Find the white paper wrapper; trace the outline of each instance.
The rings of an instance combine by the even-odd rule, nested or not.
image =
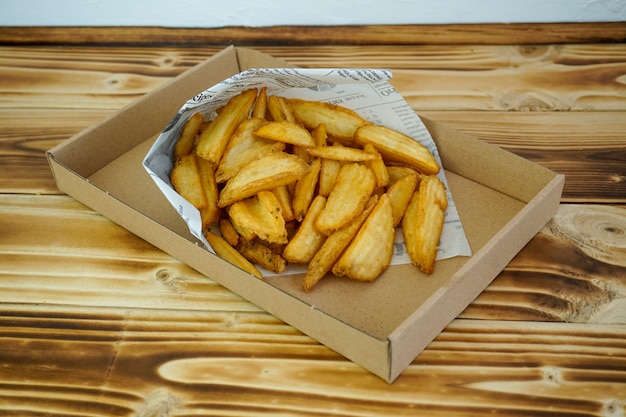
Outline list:
[[[423,144],[430,150],[441,165],[439,154],[429,133],[418,116],[388,81],[391,77],[391,71],[376,69],[317,69],[262,68],[247,70],[209,88],[187,101],[157,139],[143,161],[144,167],[164,194],[188,225],[190,232],[202,242],[208,250],[212,250],[203,235],[199,211],[174,191],[169,178],[172,170],[174,145],[186,121],[196,112],[202,113],[207,120],[215,117],[215,110],[227,103],[230,98],[246,89],[266,86],[268,95],[279,95],[290,98],[299,98],[334,103],[354,110],[369,121],[401,131]],[[445,215],[445,221],[437,259],[445,259],[457,256],[471,256],[471,250],[463,229],[452,195],[448,192],[449,205]],[[410,263],[400,229],[398,229],[392,265]],[[303,267],[290,265],[285,274],[301,272]],[[447,186],[444,170],[440,170],[439,177]],[[262,271],[264,275],[274,275],[267,271]]]

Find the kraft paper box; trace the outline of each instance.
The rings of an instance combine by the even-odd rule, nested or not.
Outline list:
[[[159,189],[141,164],[160,134],[187,100],[207,88],[249,68],[285,68],[287,63],[251,49],[229,47],[127,106],[114,115],[67,140],[48,152],[48,159],[59,189],[219,283],[387,381],[392,382],[448,324],[473,301],[519,251],[549,220],[557,210],[564,182],[563,176],[510,153],[428,119],[421,118],[436,146],[444,168],[446,180],[471,250],[472,256],[458,256],[438,261],[433,276],[422,275],[410,264],[393,264],[381,278],[370,284],[339,279],[325,285],[323,279],[310,294],[302,291],[298,277],[272,276],[263,281],[249,275],[214,255],[191,233],[187,224]]]

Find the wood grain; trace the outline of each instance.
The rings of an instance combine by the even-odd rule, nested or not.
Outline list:
[[[0,44],[115,44],[134,45],[138,44],[215,45],[235,44],[256,46],[270,44],[304,45],[325,44],[373,45],[408,44],[521,44],[598,43],[619,42],[626,39],[626,25],[622,22],[592,22],[586,23],[480,24],[432,25],[389,25],[295,26],[243,27],[236,26],[215,28],[116,27],[0,27]]]
[[[0,28],[0,415],[38,416],[260,416],[264,415],[409,416],[622,416],[626,414],[626,133],[626,24],[620,22],[600,24],[302,27],[192,29],[144,28]],[[392,385],[387,383],[69,197],[58,193],[45,158],[45,151],[209,57],[230,43],[247,44],[303,67],[355,66],[392,68],[394,84],[419,114],[445,123],[566,175],[566,185],[559,211],[461,315],[446,328]]]
[[[428,45],[360,48],[352,46],[316,46],[305,49],[286,47],[263,47],[262,50],[300,66],[315,67],[340,66],[390,67],[395,73],[392,82],[416,111],[510,150],[567,176],[563,202],[581,201],[623,203],[626,199],[626,174],[623,169],[626,158],[626,119],[621,115],[626,105],[626,85],[622,82],[626,69],[626,46],[607,44],[602,45],[499,46],[495,45],[458,46],[432,46]],[[7,152],[1,156],[0,173],[4,179],[0,188],[8,192],[56,192],[42,151],[108,115],[217,52],[220,48],[154,47],[119,48],[115,47],[78,47],[49,49],[45,47],[0,47],[0,59],[5,75],[0,81],[0,143]],[[588,113],[583,119],[578,115],[583,111]]]
[[[0,410],[24,410],[25,416],[46,413],[93,415],[189,415],[319,414],[332,408],[334,413],[380,415],[412,415],[416,412],[432,415],[481,415],[488,411],[516,416],[540,413],[548,408],[554,413],[612,416],[624,409],[626,384],[626,267],[594,261],[572,239],[562,237],[562,224],[548,225],[514,260],[492,285],[415,360],[393,385],[388,384],[163,253],[67,196],[0,196],[0,289],[3,301],[0,307],[0,392],[5,404]],[[626,230],[624,209],[616,209],[610,228],[602,225],[600,232]],[[584,215],[604,214],[607,206],[588,206]],[[561,212],[578,207],[563,205]],[[573,310],[587,306],[587,312]]]
[[[198,415],[361,415],[378,416],[447,415],[481,416],[487,413],[508,416],[553,415],[616,416],[623,412],[626,399],[626,327],[614,325],[569,325],[565,331],[562,326],[546,323],[533,324],[490,321],[454,320],[391,386],[319,344],[261,312],[231,314],[208,312],[187,313],[159,310],[132,310],[122,314],[103,308],[48,307],[40,317],[22,309],[3,311],[0,380],[3,399],[0,410],[8,413],[19,409],[25,415],[171,416]]]

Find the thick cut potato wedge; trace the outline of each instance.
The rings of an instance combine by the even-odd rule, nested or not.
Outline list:
[[[321,163],[319,183],[318,188],[318,194],[327,197],[330,193],[336,181],[336,179],[342,164],[340,161],[329,159],[321,159]]]
[[[198,169],[200,175],[202,188],[206,198],[206,205],[200,209],[202,224],[203,229],[207,229],[212,225],[218,222],[221,215],[221,210],[217,204],[219,195],[218,186],[215,177],[215,170],[213,165],[208,161],[202,158],[196,157]]]
[[[267,106],[267,87],[263,86],[260,90],[257,97],[254,107],[252,111],[252,118],[266,119],[268,111]]]
[[[219,226],[220,232],[222,236],[230,245],[234,247],[238,244],[239,240],[239,235],[233,226],[231,221],[228,217],[224,217],[219,220]]]
[[[448,203],[444,185],[435,175],[424,178],[420,183],[419,189],[415,191],[407,208],[402,221],[402,229],[409,256],[413,264],[426,274],[431,274],[434,270],[437,250],[444,222],[444,214]]]
[[[371,153],[369,153],[361,149],[344,146],[320,146],[316,147],[307,148],[308,153],[314,156],[327,159],[331,159],[346,162],[359,162],[372,161],[378,159],[382,162],[382,158],[378,155]]]
[[[292,122],[286,121],[279,121],[269,122],[259,127],[255,132],[256,135],[264,138],[295,145],[306,147],[311,147],[316,145],[309,131],[305,128],[297,123]]]
[[[243,121],[232,136],[225,149],[215,174],[217,183],[222,183],[230,179],[244,164],[257,157],[265,153],[281,151],[285,149],[285,144],[257,136],[254,132],[261,126],[267,122],[264,119],[254,118]]]
[[[364,151],[371,154],[375,156],[375,158],[365,163],[370,168],[374,174],[376,179],[376,187],[378,188],[387,186],[389,182],[389,175],[387,167],[384,162],[379,152],[370,144],[366,144],[364,147]]]
[[[397,227],[400,223],[419,182],[419,176],[415,173],[410,173],[396,181],[388,188],[387,193],[391,202],[393,217],[393,221],[394,227]]]
[[[349,163],[342,166],[339,172],[333,188],[328,196],[326,206],[320,214],[316,222],[316,226],[320,232],[328,235],[350,223],[363,209],[368,199],[374,190],[376,181],[373,172],[365,165],[358,163]]]
[[[223,154],[225,148],[231,136],[236,130],[241,122],[247,118],[255,101],[258,89],[250,89],[240,93],[232,98],[221,110],[217,116],[200,136],[196,146],[196,151],[199,156],[210,161],[213,165],[217,166]]]
[[[378,196],[374,195],[368,199],[362,212],[358,215],[347,225],[331,234],[324,242],[321,247],[314,255],[309,264],[307,271],[303,280],[303,289],[308,292],[332,269],[332,267],[356,234],[363,223],[369,215],[375,206],[378,200]]]
[[[393,253],[395,233],[391,203],[387,194],[383,194],[374,208],[361,227],[358,232],[332,269],[333,274],[361,281],[373,281],[389,266]]]
[[[284,249],[283,253],[283,257],[286,261],[296,263],[309,263],[313,257],[317,252],[326,239],[326,236],[317,230],[315,226],[315,221],[326,203],[326,198],[318,195],[311,204],[303,220],[295,234],[291,239]]]
[[[205,236],[208,242],[218,256],[230,263],[259,278],[263,279],[261,272],[236,249],[229,244],[225,239],[209,231],[205,231]]]
[[[295,218],[299,223],[303,220],[315,195],[316,186],[319,180],[319,175],[321,167],[321,161],[319,158],[315,158],[310,162],[311,171],[299,179],[296,183],[293,194],[292,206]]]
[[[439,165],[434,157],[427,148],[412,138],[402,133],[384,126],[376,125],[368,125],[360,128],[356,131],[354,136],[356,143],[362,145],[371,144],[387,160],[400,162],[413,167],[423,173],[429,175],[438,173],[440,169]]]
[[[354,136],[355,132],[359,127],[371,124],[355,112],[347,108],[328,103],[304,100],[300,99],[289,99],[289,103],[296,117],[309,129],[314,129],[320,124],[325,124],[329,136],[343,143],[347,144],[354,143]]]
[[[281,273],[285,271],[286,267],[286,261],[278,254],[268,247],[256,240],[249,241],[242,239],[237,246],[237,250],[247,259],[251,262],[262,267],[263,268],[276,273]]]
[[[253,196],[233,203],[228,210],[228,213],[233,226],[241,236],[249,240],[256,238],[272,243],[278,243],[285,244],[288,242],[285,221],[282,215],[280,204],[273,191],[261,191]]]
[[[182,157],[174,166],[171,175],[171,181],[174,188],[184,199],[197,208],[200,209],[206,206],[207,202],[202,183],[202,179],[199,172],[195,154],[189,154]]]
[[[204,118],[202,114],[195,112],[185,124],[178,140],[175,145],[174,154],[174,161],[177,161],[184,156],[189,154],[194,148],[196,138],[204,122]]]
[[[270,190],[288,184],[293,183],[303,176],[310,172],[310,167],[300,158],[294,155],[283,152],[272,152],[260,156],[244,165],[225,185],[220,194],[218,206],[223,208],[235,202],[251,196],[263,190]]]

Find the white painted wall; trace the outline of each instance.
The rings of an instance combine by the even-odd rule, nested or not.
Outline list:
[[[0,0],[0,26],[141,26],[196,27],[250,26],[257,27],[279,25],[389,24],[487,23],[566,22],[626,21],[626,0],[356,0],[173,0]]]

